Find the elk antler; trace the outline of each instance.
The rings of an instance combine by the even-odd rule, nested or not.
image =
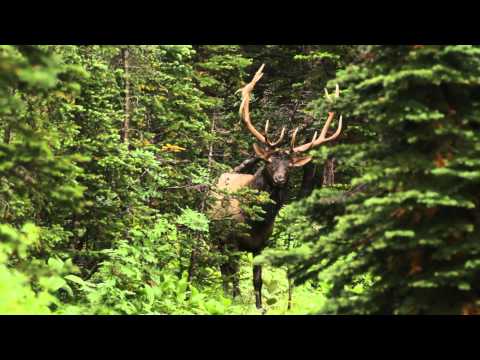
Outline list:
[[[281,134],[278,140],[272,143],[268,138],[268,133],[269,121],[267,120],[265,127],[265,136],[263,135],[252,125],[250,117],[249,108],[250,96],[252,91],[256,84],[260,79],[263,75],[263,69],[265,65],[263,63],[254,76],[251,82],[246,85],[246,86],[239,90],[242,94],[242,101],[239,109],[239,113],[247,127],[250,132],[261,142],[269,146],[270,147],[274,147],[280,144],[284,137],[286,128],[283,127]]]
[[[335,113],[333,112],[329,112],[328,117],[322,130],[320,134],[317,139],[317,132],[315,132],[311,142],[296,147],[294,146],[295,142],[296,135],[298,131],[298,126],[293,133],[290,148],[292,152],[304,152],[313,148],[323,143],[333,140],[339,136],[341,132],[342,128],[342,116],[340,116],[339,121],[339,125],[337,130],[334,134],[327,138],[326,137],[327,132]],[[339,97],[340,92],[338,84],[336,84],[335,98]],[[327,89],[325,89],[326,97],[329,102],[333,102],[333,100],[328,93]]]

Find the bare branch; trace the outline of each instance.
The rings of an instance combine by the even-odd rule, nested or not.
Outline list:
[[[253,157],[245,160],[239,165],[233,169],[233,172],[238,173],[239,173],[248,168],[252,167],[260,161],[261,159],[257,157]]]

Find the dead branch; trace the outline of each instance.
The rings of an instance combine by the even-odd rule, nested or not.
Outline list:
[[[238,173],[240,173],[246,169],[250,169],[251,168],[258,163],[261,159],[257,157],[252,157],[245,160],[239,165],[233,169],[233,172]]]

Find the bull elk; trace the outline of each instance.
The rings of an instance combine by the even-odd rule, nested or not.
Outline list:
[[[275,218],[287,198],[287,187],[290,168],[305,166],[313,158],[302,154],[322,144],[335,139],[339,136],[342,128],[342,119],[340,115],[338,128],[335,133],[327,137],[327,132],[334,116],[334,112],[330,112],[320,135],[316,131],[311,141],[302,145],[295,146],[295,140],[299,129],[298,126],[292,134],[289,149],[279,149],[285,136],[286,130],[284,126],[277,141],[272,141],[268,135],[269,121],[266,122],[264,134],[260,133],[251,122],[249,108],[250,96],[256,84],[263,75],[264,63],[256,73],[251,82],[241,89],[242,99],[239,110],[240,115],[249,132],[264,146],[253,144],[254,152],[266,165],[254,174],[223,173],[215,186],[218,190],[230,192],[246,187],[267,192],[273,202],[263,205],[264,214],[262,220],[251,220],[243,214],[237,200],[229,200],[229,207],[222,204],[223,197],[217,193],[217,201],[213,208],[215,214],[227,212],[234,220],[249,224],[249,233],[234,231],[223,233],[219,242],[222,246],[222,252],[228,248],[238,251],[250,252],[256,257],[266,246],[273,229]],[[228,261],[220,266],[225,290],[228,291],[228,282],[231,277],[233,284],[233,297],[240,295],[238,272],[238,262],[232,256]],[[260,265],[253,265],[253,279],[256,307],[262,310],[262,299],[261,295],[262,283],[262,269]],[[339,97],[339,89],[337,84],[335,96]],[[327,99],[332,99],[326,90]]]

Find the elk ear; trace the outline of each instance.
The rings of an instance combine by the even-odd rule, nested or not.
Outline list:
[[[270,159],[271,153],[267,150],[256,144],[253,144],[253,147],[255,152],[258,157],[268,162],[270,162]]]
[[[307,156],[305,157],[299,158],[295,158],[291,159],[290,164],[291,167],[300,167],[305,165],[312,160],[312,158],[311,156]]]

